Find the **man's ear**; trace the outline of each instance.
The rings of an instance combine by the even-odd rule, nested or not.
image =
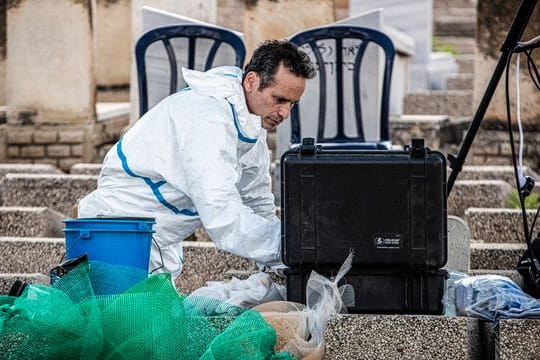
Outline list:
[[[255,71],[251,71],[246,74],[246,75],[244,79],[244,84],[245,90],[250,92],[258,89],[260,84],[260,76]]]

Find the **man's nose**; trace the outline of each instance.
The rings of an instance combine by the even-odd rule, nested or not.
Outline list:
[[[278,113],[283,119],[288,118],[292,107],[291,104],[287,103],[282,105],[281,105],[279,110]]]

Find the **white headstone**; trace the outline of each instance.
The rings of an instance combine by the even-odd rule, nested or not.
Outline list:
[[[148,106],[150,108],[169,94],[169,81],[170,75],[168,58],[164,47],[159,41],[149,46],[147,51],[146,62],[148,86]],[[213,24],[167,11],[147,6],[143,6],[140,13],[140,35],[149,30],[157,27],[170,25],[193,24],[210,26],[220,28]],[[177,62],[178,76],[178,84],[177,89],[182,89],[185,85],[181,75],[181,66],[187,67],[187,40],[172,40],[170,44],[174,47]],[[132,75],[130,95],[130,100],[132,104],[132,111],[131,122],[138,120],[138,109],[139,105],[138,96],[137,75],[134,63]],[[219,49],[214,62],[214,66],[235,64],[235,54],[230,46],[223,44]],[[196,69],[202,69],[204,65],[203,60],[209,49],[210,43],[202,41],[197,44]],[[242,38],[243,34],[238,32],[232,31]],[[140,36],[133,40],[136,42]]]
[[[427,70],[430,60],[430,55],[432,48],[432,37],[433,21],[432,0],[350,0],[349,5],[349,11],[350,15],[355,15],[369,11],[378,8],[384,8],[384,12],[385,16],[384,20],[386,24],[394,27],[410,36],[414,39],[416,46],[415,53],[411,60],[411,64],[409,90],[421,90],[428,89],[428,75]]]

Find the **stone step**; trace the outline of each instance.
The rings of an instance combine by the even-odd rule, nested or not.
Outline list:
[[[50,284],[50,279],[48,275],[37,273],[33,274],[15,273],[0,273],[0,294],[8,294],[14,282],[18,280],[28,283],[46,285]]]
[[[460,54],[462,55],[457,55],[455,58],[459,68],[459,72],[462,74],[474,74],[475,60],[475,55],[473,54]]]
[[[50,269],[60,263],[65,252],[65,240],[60,238],[10,237],[0,237],[0,273],[5,274],[43,274],[47,275]],[[185,293],[189,293],[195,289],[205,285],[206,281],[215,280],[223,280],[229,270],[255,270],[253,263],[245,259],[217,249],[214,243],[208,242],[199,242],[183,241],[183,247],[185,264],[182,274],[175,282],[177,289]]]
[[[480,240],[487,243],[524,243],[525,239],[523,230],[522,213],[520,209],[509,209],[477,208],[469,208],[465,210],[465,219],[469,226],[471,233],[471,239]],[[527,210],[528,226],[530,227],[534,217],[536,210]],[[540,223],[540,218],[536,221]],[[535,224],[535,229],[539,229]]]
[[[38,174],[63,174],[63,171],[51,164],[29,164],[7,163],[0,163],[0,179],[4,176],[9,173],[15,173]]]
[[[405,96],[404,103],[404,114],[435,115],[447,115],[453,117],[469,116],[473,113],[472,104],[472,91],[462,90],[435,90],[431,91],[417,91],[409,93]]]
[[[540,330],[540,319],[501,319],[496,327],[490,322],[469,317],[420,316],[404,315],[382,315],[338,314],[330,319],[324,334],[326,345],[325,359],[450,359],[538,359],[537,347]]]
[[[87,175],[68,175],[46,174],[6,174],[0,182],[0,189],[2,196],[2,206],[27,206],[29,207],[46,205],[51,208],[61,213],[65,216],[71,216],[73,208],[77,203],[77,201],[95,189],[97,185],[97,176]]]
[[[477,319],[461,317],[395,315],[368,315],[338,314],[329,320],[325,333],[326,350],[325,359],[429,359],[474,359],[479,358],[478,333],[479,323]]]
[[[448,199],[448,214],[463,217],[467,208],[475,207],[488,208],[500,208],[504,206],[506,200],[513,187],[503,180],[461,180],[456,181]]]
[[[74,164],[70,169],[69,173],[73,175],[77,174],[82,175],[99,175],[102,168],[102,164],[100,163],[77,163],[79,164]]]
[[[477,1],[478,0],[434,0],[433,3],[433,8],[436,9],[462,8],[472,8],[476,9]]]
[[[486,243],[475,241],[471,241],[471,269],[483,269],[506,270],[513,270],[524,253],[527,247],[524,242],[519,244],[515,243]]]
[[[434,21],[434,27],[433,32],[435,36],[473,37],[475,36],[476,28],[476,14],[468,15],[444,15],[435,16]]]
[[[63,237],[62,231],[63,227],[62,220],[62,214],[45,207],[0,207],[0,236],[42,237]]]
[[[458,74],[454,74],[450,75],[447,79],[447,90],[468,90],[472,91],[474,84],[474,75],[467,73],[462,73]]]
[[[512,186],[515,186],[515,179],[513,166],[501,165],[466,165],[458,175],[457,180],[503,180]],[[537,173],[527,166],[523,166],[523,171],[525,175],[531,176],[536,179],[540,179]]]
[[[446,16],[467,17],[473,18],[476,23],[476,15],[477,13],[476,6],[472,7],[457,7],[454,5],[451,7],[447,7],[441,8],[434,5],[434,19],[436,19],[440,16]]]
[[[474,54],[476,50],[476,39],[471,37],[449,36],[441,36],[437,37],[438,41],[442,44],[452,47],[459,54]]]

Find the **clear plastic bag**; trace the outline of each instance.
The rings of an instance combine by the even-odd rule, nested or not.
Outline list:
[[[497,275],[483,275],[479,276],[466,277],[455,281],[455,302],[457,314],[475,317],[491,321],[496,321],[500,319],[540,318],[540,301],[528,295],[513,281],[509,278]]]

